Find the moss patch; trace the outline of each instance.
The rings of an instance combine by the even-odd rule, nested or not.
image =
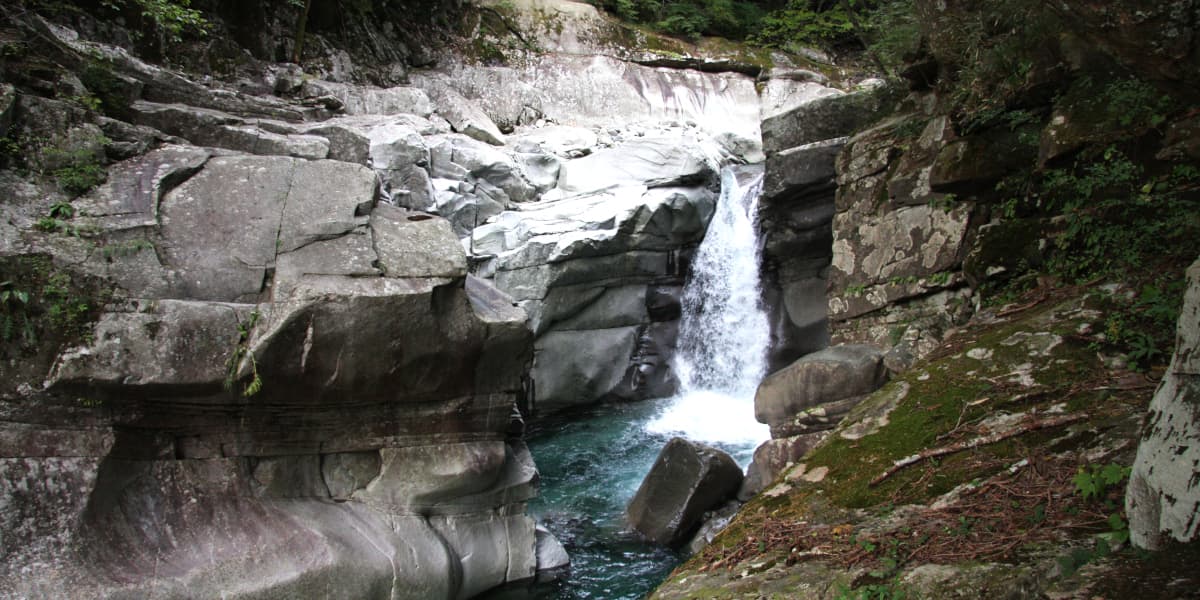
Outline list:
[[[1014,486],[1024,469],[1031,479],[1022,484],[1060,490],[1060,496],[1074,503],[1069,480],[1085,454],[1127,463],[1140,420],[1153,386],[1136,374],[1111,370],[1078,332],[1097,325],[1103,316],[1087,287],[1034,291],[1014,305],[981,314],[970,328],[950,337],[942,348],[862,402],[825,441],[774,484],[777,494],[762,493],[749,502],[709,549],[679,567],[662,589],[668,592],[658,597],[709,597],[671,595],[680,581],[710,580],[712,573],[731,573],[730,578],[762,581],[749,565],[773,561],[781,565],[775,577],[789,577],[823,551],[834,559],[830,572],[848,576],[850,565],[866,566],[869,571],[850,578],[854,586],[887,585],[906,567],[904,557],[920,552],[929,538],[941,545],[974,544],[986,548],[993,524],[985,519],[938,516],[937,527],[927,527],[918,540],[905,538],[907,506],[929,504],[936,500],[955,503],[958,494],[1004,475],[1024,458],[1035,459],[1035,467],[1017,467]],[[1065,414],[1083,417],[1070,425],[1027,431],[1001,441],[922,461],[898,471],[874,486],[871,482],[903,457],[1016,428],[1033,419]],[[1020,506],[1008,509],[1029,518],[1030,528],[1040,523],[1037,502],[1004,497],[997,486],[985,485],[996,501]],[[829,470],[823,479],[812,483],[797,475],[823,467]],[[1070,507],[1060,503],[1054,518],[1068,519]],[[916,525],[933,517],[914,517]],[[1020,555],[1020,546],[1004,550]]]

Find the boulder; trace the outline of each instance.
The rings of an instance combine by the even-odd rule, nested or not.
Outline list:
[[[556,537],[547,529],[539,524],[535,530],[535,550],[537,569],[537,580],[542,581],[555,580],[566,576],[566,572],[570,565],[570,558],[566,550]]]
[[[376,182],[374,174],[364,167],[335,161],[308,161],[279,157],[228,156],[211,159],[203,170],[167,194],[162,201],[161,215],[162,253],[166,266],[179,273],[178,295],[203,300],[230,301],[257,299],[265,287],[267,270],[274,267],[276,254],[293,251],[314,242],[347,234],[358,226],[358,217],[374,203]]]
[[[682,551],[690,556],[698,553],[714,540],[717,535],[726,528],[736,515],[743,503],[736,501],[730,501],[719,507],[705,513],[702,524],[689,542],[683,547]]]
[[[680,438],[674,438],[666,444],[627,507],[626,515],[632,527],[651,541],[664,545],[677,546],[688,540],[700,522],[705,512],[719,506],[735,494],[743,478],[742,470],[729,455],[717,449]]]
[[[820,141],[848,136],[867,125],[876,121],[890,109],[891,95],[888,90],[870,90],[841,95],[821,96],[784,113],[765,118],[761,125],[764,152],[769,156],[784,150]]]
[[[228,372],[227,366],[239,341],[239,324],[247,319],[252,307],[248,305],[172,300],[131,301],[122,313],[112,307],[100,317],[93,330],[91,343],[60,354],[48,381],[51,385],[86,384],[147,386],[206,386],[216,389],[225,379]]]
[[[598,136],[593,130],[581,127],[560,125],[552,125],[520,132],[510,137],[509,144],[519,152],[532,153],[547,153],[568,159],[581,157],[591,153],[598,144]]]
[[[488,115],[476,104],[451,87],[431,78],[426,90],[436,106],[437,113],[449,122],[454,131],[483,142],[502,147],[505,143],[504,135]]]
[[[787,197],[801,194],[810,186],[828,185],[832,183],[835,175],[835,159],[848,139],[843,137],[811,143],[781,151],[768,157],[762,194],[772,202],[786,202]]]
[[[820,432],[773,439],[760,444],[756,449],[751,463],[737,495],[738,499],[744,502],[767,487],[786,469],[791,465],[798,462],[802,457],[826,436],[826,432]]]
[[[1139,547],[1152,550],[1162,549],[1171,542],[1192,542],[1200,537],[1200,483],[1196,475],[1200,470],[1200,383],[1200,259],[1187,269],[1188,286],[1178,322],[1175,351],[1170,364],[1151,402],[1127,488],[1126,503],[1131,541]]]
[[[883,352],[875,347],[863,345],[841,345],[807,355],[764,379],[755,394],[755,416],[758,421],[772,426],[774,435],[774,428],[791,422],[804,411],[816,409],[824,405],[833,405],[840,416],[850,409],[835,403],[843,400],[861,397],[879,388],[886,381],[886,370],[883,364]]]
[[[330,142],[323,137],[295,133],[290,125],[281,123],[272,128],[268,123],[253,124],[233,115],[218,110],[194,107],[183,104],[161,104],[138,100],[131,105],[135,123],[154,128],[174,136],[178,136],[195,144],[223,148],[251,154],[289,156],[312,159],[325,158],[329,153]]]

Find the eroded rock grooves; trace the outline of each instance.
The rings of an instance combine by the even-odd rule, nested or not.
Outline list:
[[[5,266],[46,305],[70,291],[82,307],[70,335],[55,335],[38,354],[7,353],[0,445],[0,529],[4,537],[0,595],[35,597],[236,597],[465,598],[566,565],[562,547],[526,515],[525,503],[536,494],[537,470],[522,440],[523,414],[600,401],[668,395],[675,384],[668,362],[675,343],[682,279],[713,210],[720,166],[759,157],[757,100],[751,68],[701,57],[682,64],[707,71],[660,68],[652,53],[627,56],[606,32],[618,27],[586,5],[556,3],[563,27],[542,29],[519,69],[484,67],[454,58],[436,70],[409,70],[429,47],[391,48],[376,36],[371,54],[411,63],[364,67],[316,33],[315,78],[293,66],[250,62],[236,90],[219,83],[202,84],[30,13],[2,15],[27,41],[64,66],[39,85],[3,86],[3,136],[38,141],[24,161],[41,173],[73,165],[64,155],[111,163],[106,181],[73,199],[48,179],[3,172],[15,184],[2,229]],[[75,92],[102,94],[107,116],[40,90],[72,84],[70,71],[91,73]],[[39,223],[57,200],[72,207],[53,226]],[[79,285],[43,297],[60,271]],[[82,31],[98,31],[81,12]],[[524,6],[525,16],[549,8]]]

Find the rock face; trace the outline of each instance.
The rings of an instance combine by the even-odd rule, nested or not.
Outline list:
[[[627,507],[627,516],[633,528],[654,542],[676,546],[688,540],[705,512],[721,504],[735,493],[743,478],[741,470],[729,455],[719,450],[680,438],[673,438],[664,447],[651,470]]]
[[[770,361],[774,369],[829,344],[826,290],[829,276],[833,230],[836,159],[845,146],[849,135],[872,121],[889,106],[892,96],[887,90],[861,90],[848,94],[827,87],[818,81],[804,81],[799,94],[791,97],[788,108],[764,106],[762,128],[764,149],[766,153],[766,173],[759,217],[763,240],[765,294],[772,324],[773,340]]]
[[[1162,549],[1169,541],[1190,542],[1200,537],[1200,487],[1196,475],[1200,468],[1200,374],[1200,260],[1188,269],[1189,286],[1179,318],[1175,351],[1166,373],[1153,398],[1127,489],[1126,502],[1131,540],[1140,547],[1153,550]]]
[[[680,313],[679,297],[691,250],[702,238],[716,198],[715,173],[722,163],[761,159],[756,68],[723,57],[715,62],[674,52],[614,53],[627,33],[585,4],[522,1],[516,23],[536,32],[546,55],[529,54],[519,67],[491,67],[450,58],[427,70],[436,61],[407,35],[404,49],[377,23],[362,28],[376,65],[359,66],[323,32],[311,33],[321,56],[303,67],[242,62],[246,56],[271,56],[269,20],[261,16],[231,25],[240,41],[222,40],[251,79],[198,83],[25,12],[12,23],[64,68],[18,86],[0,85],[0,134],[39,142],[28,149],[29,177],[0,169],[11,198],[0,206],[0,263],[16,291],[33,293],[28,315],[68,315],[45,343],[6,347],[0,366],[0,595],[20,597],[229,597],[464,598],[568,564],[563,548],[524,513],[536,490],[537,472],[523,442],[520,409],[668,395],[675,385],[668,366]],[[673,516],[665,542],[680,543],[700,513],[734,493],[742,477],[731,458],[688,445],[698,479]],[[109,166],[107,180],[75,198],[46,177],[78,159]],[[798,73],[777,86],[773,111],[791,106],[781,90],[805,88],[806,99],[835,93]],[[826,178],[820,167],[781,180],[787,188]],[[840,141],[811,148],[814,163],[826,164]],[[102,96],[103,115],[60,98],[89,98]],[[538,15],[562,22],[547,29]],[[91,33],[113,35],[102,23]]]
[[[68,226],[88,239],[33,227],[52,202],[73,200],[35,180],[13,185],[14,201],[5,205],[3,272],[38,311],[74,311],[36,353],[6,346],[0,424],[0,535],[4,537],[0,595],[19,597],[234,597],[464,598],[565,562],[552,537],[537,533],[523,506],[536,493],[537,471],[524,443],[517,405],[533,357],[526,313],[490,282],[469,276],[467,257],[450,220],[379,201],[381,197],[438,210],[430,169],[453,174],[464,190],[484,189],[507,203],[528,199],[528,185],[513,159],[427,118],[433,113],[423,92],[393,93],[386,99],[414,112],[351,116],[306,124],[321,111],[266,98],[220,95],[181,80],[108,47],[88,44],[42,22],[42,30],[63,54],[99,52],[114,57],[116,74],[143,82],[123,121],[101,120],[107,141],[87,113],[59,101],[16,94],[23,111],[12,117],[5,104],[4,126],[59,132],[49,142],[78,151],[135,155],[110,167],[106,181],[73,202]]]
[[[613,147],[580,154],[575,149],[589,140],[570,129],[518,139],[519,147],[557,149],[562,153],[557,184],[538,203],[517,206],[476,228],[465,244],[480,263],[479,273],[491,276],[529,315],[529,325],[537,336],[535,347],[533,404],[539,410],[552,410],[609,399],[626,400],[669,395],[676,384],[667,362],[675,344],[681,290],[689,251],[701,240],[715,206],[716,194],[709,186],[717,172],[710,153],[719,151],[714,141],[693,129],[674,127],[646,136],[617,140]],[[666,157],[664,165],[653,162],[651,156]]]

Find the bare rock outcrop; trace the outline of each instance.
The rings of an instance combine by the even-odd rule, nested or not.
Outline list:
[[[1200,472],[1200,375],[1200,260],[1187,269],[1189,285],[1178,322],[1176,346],[1170,365],[1152,400],[1126,493],[1126,509],[1129,516],[1129,531],[1133,543],[1143,548],[1159,550],[1171,541],[1190,542],[1200,537],[1200,485],[1196,474]]]

